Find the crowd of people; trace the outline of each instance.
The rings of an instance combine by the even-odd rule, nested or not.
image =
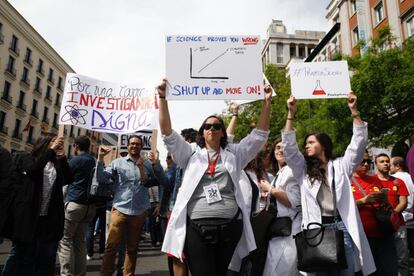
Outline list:
[[[409,257],[414,251],[414,240],[408,229],[413,222],[414,164],[414,146],[406,156],[389,156],[384,153],[376,154],[373,161],[368,150],[368,124],[362,120],[357,108],[357,99],[353,92],[349,93],[347,102],[353,122],[353,136],[342,158],[334,156],[334,144],[326,133],[312,132],[304,136],[303,153],[299,150],[294,129],[297,107],[296,98],[290,97],[287,101],[288,114],[279,139],[268,141],[272,95],[270,86],[266,85],[262,109],[256,126],[248,135],[236,143],[234,135],[237,126],[238,106],[231,104],[232,117],[227,129],[221,117],[213,115],[206,118],[199,129],[183,129],[180,135],[172,129],[172,123],[165,94],[167,81],[163,81],[157,88],[159,101],[159,125],[164,144],[168,151],[166,170],[161,166],[158,152],[150,151],[145,159],[141,156],[142,138],[136,135],[129,136],[127,154],[105,164],[103,159],[112,149],[101,145],[97,158],[89,152],[90,141],[87,136],[76,136],[74,146],[75,156],[68,160],[64,151],[64,138],[46,132],[36,141],[32,151],[10,153],[0,146],[0,236],[12,240],[12,246],[1,276],[31,275],[46,276],[55,274],[56,255],[60,265],[60,275],[86,275],[87,260],[94,256],[94,232],[99,232],[99,253],[102,257],[101,275],[135,275],[137,252],[143,229],[150,232],[153,247],[162,244],[161,251],[165,252],[170,274],[175,276],[246,275],[300,275],[305,273],[298,268],[299,249],[294,238],[313,225],[321,228],[342,230],[343,236],[345,266],[312,271],[316,275],[409,275]],[[93,194],[91,188],[94,182],[111,193]],[[388,211],[387,226],[381,222],[378,215]]]

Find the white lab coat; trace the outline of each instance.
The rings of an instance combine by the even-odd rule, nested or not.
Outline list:
[[[300,198],[300,187],[296,178],[294,178],[292,171],[288,166],[283,166],[278,172],[278,176],[276,180],[275,187],[287,193],[287,196],[292,207],[287,207],[277,200],[278,217],[289,216],[292,220],[292,235],[287,237],[274,237],[269,242],[266,261],[263,276],[277,276],[279,275],[284,276],[294,276],[299,275],[297,268],[297,255],[295,242],[292,236],[301,231],[301,224],[302,218],[300,210],[301,199]]]
[[[162,137],[168,151],[172,153],[174,160],[179,167],[185,168],[181,187],[166,230],[162,251],[170,254],[178,258],[182,257],[186,234],[187,204],[203,175],[208,167],[208,157],[206,149],[197,147],[194,153],[191,146],[177,133],[174,130],[171,135]],[[258,153],[267,139],[269,132],[254,129],[251,134],[242,139],[239,144],[228,144],[225,149],[220,150],[221,159],[233,182],[234,186],[236,201],[241,210],[243,219],[243,232],[240,240],[234,253],[242,258],[248,255],[250,251],[254,250],[256,246],[249,218],[250,212],[247,203],[249,199],[248,189],[249,185],[241,186],[239,179],[242,170]]]
[[[351,189],[350,176],[359,163],[362,161],[364,152],[367,145],[368,137],[367,125],[365,122],[363,126],[353,125],[353,135],[350,143],[347,148],[343,157],[334,159],[329,161],[327,175],[330,188],[332,190],[332,165],[335,169],[335,180],[337,200],[337,209],[353,241],[355,257],[355,271],[362,270],[363,274],[366,275],[373,273],[376,269],[370,248],[360,218]],[[317,196],[321,183],[316,180],[312,185],[306,173],[306,163],[304,157],[299,151],[296,140],[295,131],[286,132],[282,131],[282,137],[285,159],[288,165],[292,170],[294,177],[297,178],[301,186],[302,220],[302,228],[306,228],[309,223],[314,222],[321,223],[321,211],[317,200]]]

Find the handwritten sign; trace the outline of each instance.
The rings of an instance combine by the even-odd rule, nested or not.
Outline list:
[[[311,99],[334,98],[346,98],[348,93],[351,91],[349,75],[347,61],[331,61],[329,62],[295,63],[291,65],[290,69],[291,87],[292,95],[299,99]]]
[[[263,88],[261,54],[261,44],[259,36],[166,36],[166,76],[169,82],[166,95],[168,100],[212,100],[235,99],[263,99]]]
[[[140,86],[119,84],[101,81],[77,74],[69,73],[66,78],[64,93],[60,113],[59,123],[63,125],[73,125],[95,131],[111,133],[131,133],[143,129],[151,129],[156,128],[156,111],[158,108],[158,103],[153,89],[150,90]]]
[[[133,135],[137,135],[141,137],[142,139],[142,150],[151,150],[152,136],[152,130],[142,130],[137,132],[129,134],[124,134],[120,135],[119,140],[119,149],[122,151],[126,151],[127,149],[129,136]]]

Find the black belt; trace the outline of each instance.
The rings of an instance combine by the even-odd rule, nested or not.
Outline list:
[[[322,216],[322,224],[330,224],[335,223],[335,218],[334,216]],[[336,221],[342,221],[341,217],[339,215],[336,219],[338,220]]]

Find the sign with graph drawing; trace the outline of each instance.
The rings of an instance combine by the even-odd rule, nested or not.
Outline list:
[[[311,99],[334,98],[346,98],[348,93],[351,91],[350,80],[347,62],[345,61],[331,61],[327,62],[293,63],[290,68],[291,90],[292,95],[299,99]]]
[[[158,113],[158,102],[153,88],[149,89],[143,86],[113,83],[99,80],[77,74],[67,73],[59,118],[59,124],[64,125],[73,125],[95,131],[120,134],[127,133],[132,133],[144,129],[154,129],[157,127]]]
[[[167,95],[167,100],[212,100],[235,99],[263,99],[263,83],[261,57],[261,42],[259,36],[166,36],[166,76],[168,80]]]

